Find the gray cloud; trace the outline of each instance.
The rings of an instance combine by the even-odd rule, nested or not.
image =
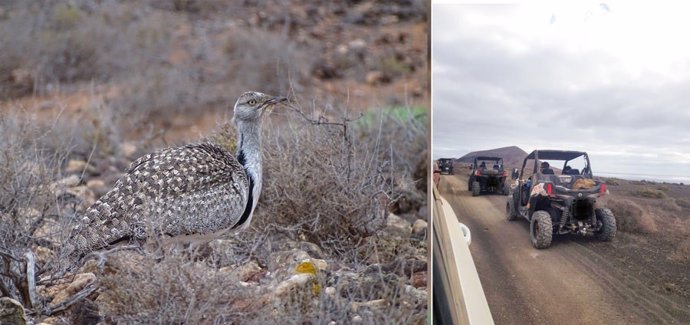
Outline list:
[[[608,16],[586,17],[585,22],[574,21],[575,29],[561,38],[556,31],[517,28],[519,23],[534,24],[524,18],[524,8],[512,5],[464,5],[434,4],[432,10],[432,49],[433,145],[434,157],[458,157],[470,151],[517,145],[527,151],[537,148],[557,148],[589,151],[595,167],[602,172],[669,176],[677,174],[690,178],[690,54],[658,67],[662,63],[639,53],[627,53],[615,47],[615,34],[602,32],[606,37],[600,42],[589,42],[587,37],[598,38],[599,29],[581,33],[575,28],[591,19],[609,19]],[[550,25],[552,14],[529,16],[542,21],[544,30],[561,22],[560,18]],[[573,46],[571,35],[584,37],[578,41],[583,47]],[[639,61],[627,60],[628,55],[641,57]],[[677,50],[656,48],[654,53]],[[610,15],[616,14],[616,8],[610,8]],[[625,26],[611,25],[623,31]]]

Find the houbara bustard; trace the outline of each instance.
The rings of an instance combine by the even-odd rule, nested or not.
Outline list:
[[[262,180],[261,147],[261,122],[267,110],[276,104],[288,100],[283,97],[276,97],[257,92],[244,92],[235,103],[233,121],[237,131],[237,152],[235,156],[219,145],[209,143],[193,144],[175,148],[164,149],[141,157],[132,163],[125,175],[116,182],[115,186],[88,209],[70,236],[67,249],[69,254],[83,254],[106,247],[124,239],[145,239],[150,232],[171,235],[206,234],[226,229],[244,229],[249,225],[261,191]]]

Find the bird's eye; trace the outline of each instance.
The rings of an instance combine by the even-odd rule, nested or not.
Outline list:
[[[248,101],[248,104],[254,106],[252,105],[256,105],[257,101],[253,99],[252,99]]]

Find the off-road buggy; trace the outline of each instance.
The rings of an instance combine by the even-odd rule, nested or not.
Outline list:
[[[593,179],[589,158],[586,152],[549,150],[535,150],[526,157],[521,170],[513,169],[512,179],[517,180],[516,185],[512,188],[506,204],[507,220],[512,221],[521,216],[530,222],[531,241],[534,247],[541,249],[551,246],[552,235],[573,234],[594,236],[603,241],[609,241],[616,236],[616,219],[610,210],[599,206],[597,199],[607,194],[606,183]],[[552,169],[549,161],[563,163],[561,171]]]
[[[509,188],[505,181],[508,175],[503,166],[503,158],[497,157],[477,156],[479,157],[475,157],[474,162],[471,166],[471,171],[468,183],[468,190],[471,191],[473,196],[477,196],[484,192],[488,192],[504,194],[509,194]]]
[[[438,160],[438,164],[441,171],[441,174],[445,173],[449,175],[453,175],[454,174],[453,169],[453,163],[452,159],[448,158],[441,158]]]

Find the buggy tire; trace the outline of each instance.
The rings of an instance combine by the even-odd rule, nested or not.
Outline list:
[[[506,184],[505,183],[502,190],[502,194],[507,195],[511,194],[510,193],[510,187]]]
[[[553,234],[552,220],[550,214],[546,211],[540,210],[533,213],[530,224],[530,233],[531,241],[534,247],[538,249],[542,249],[547,248],[551,245]]]
[[[595,212],[597,221],[601,222],[601,228],[594,233],[596,238],[601,241],[611,241],[615,237],[617,230],[616,220],[614,215],[610,209],[602,208],[604,209],[596,209]]]
[[[512,197],[511,197],[507,200],[506,207],[506,217],[507,221],[513,221],[517,220],[518,214],[517,216],[517,212],[515,208],[514,201]]]
[[[475,181],[473,182],[472,183],[472,196],[479,196],[481,191],[480,183],[476,181]]]

